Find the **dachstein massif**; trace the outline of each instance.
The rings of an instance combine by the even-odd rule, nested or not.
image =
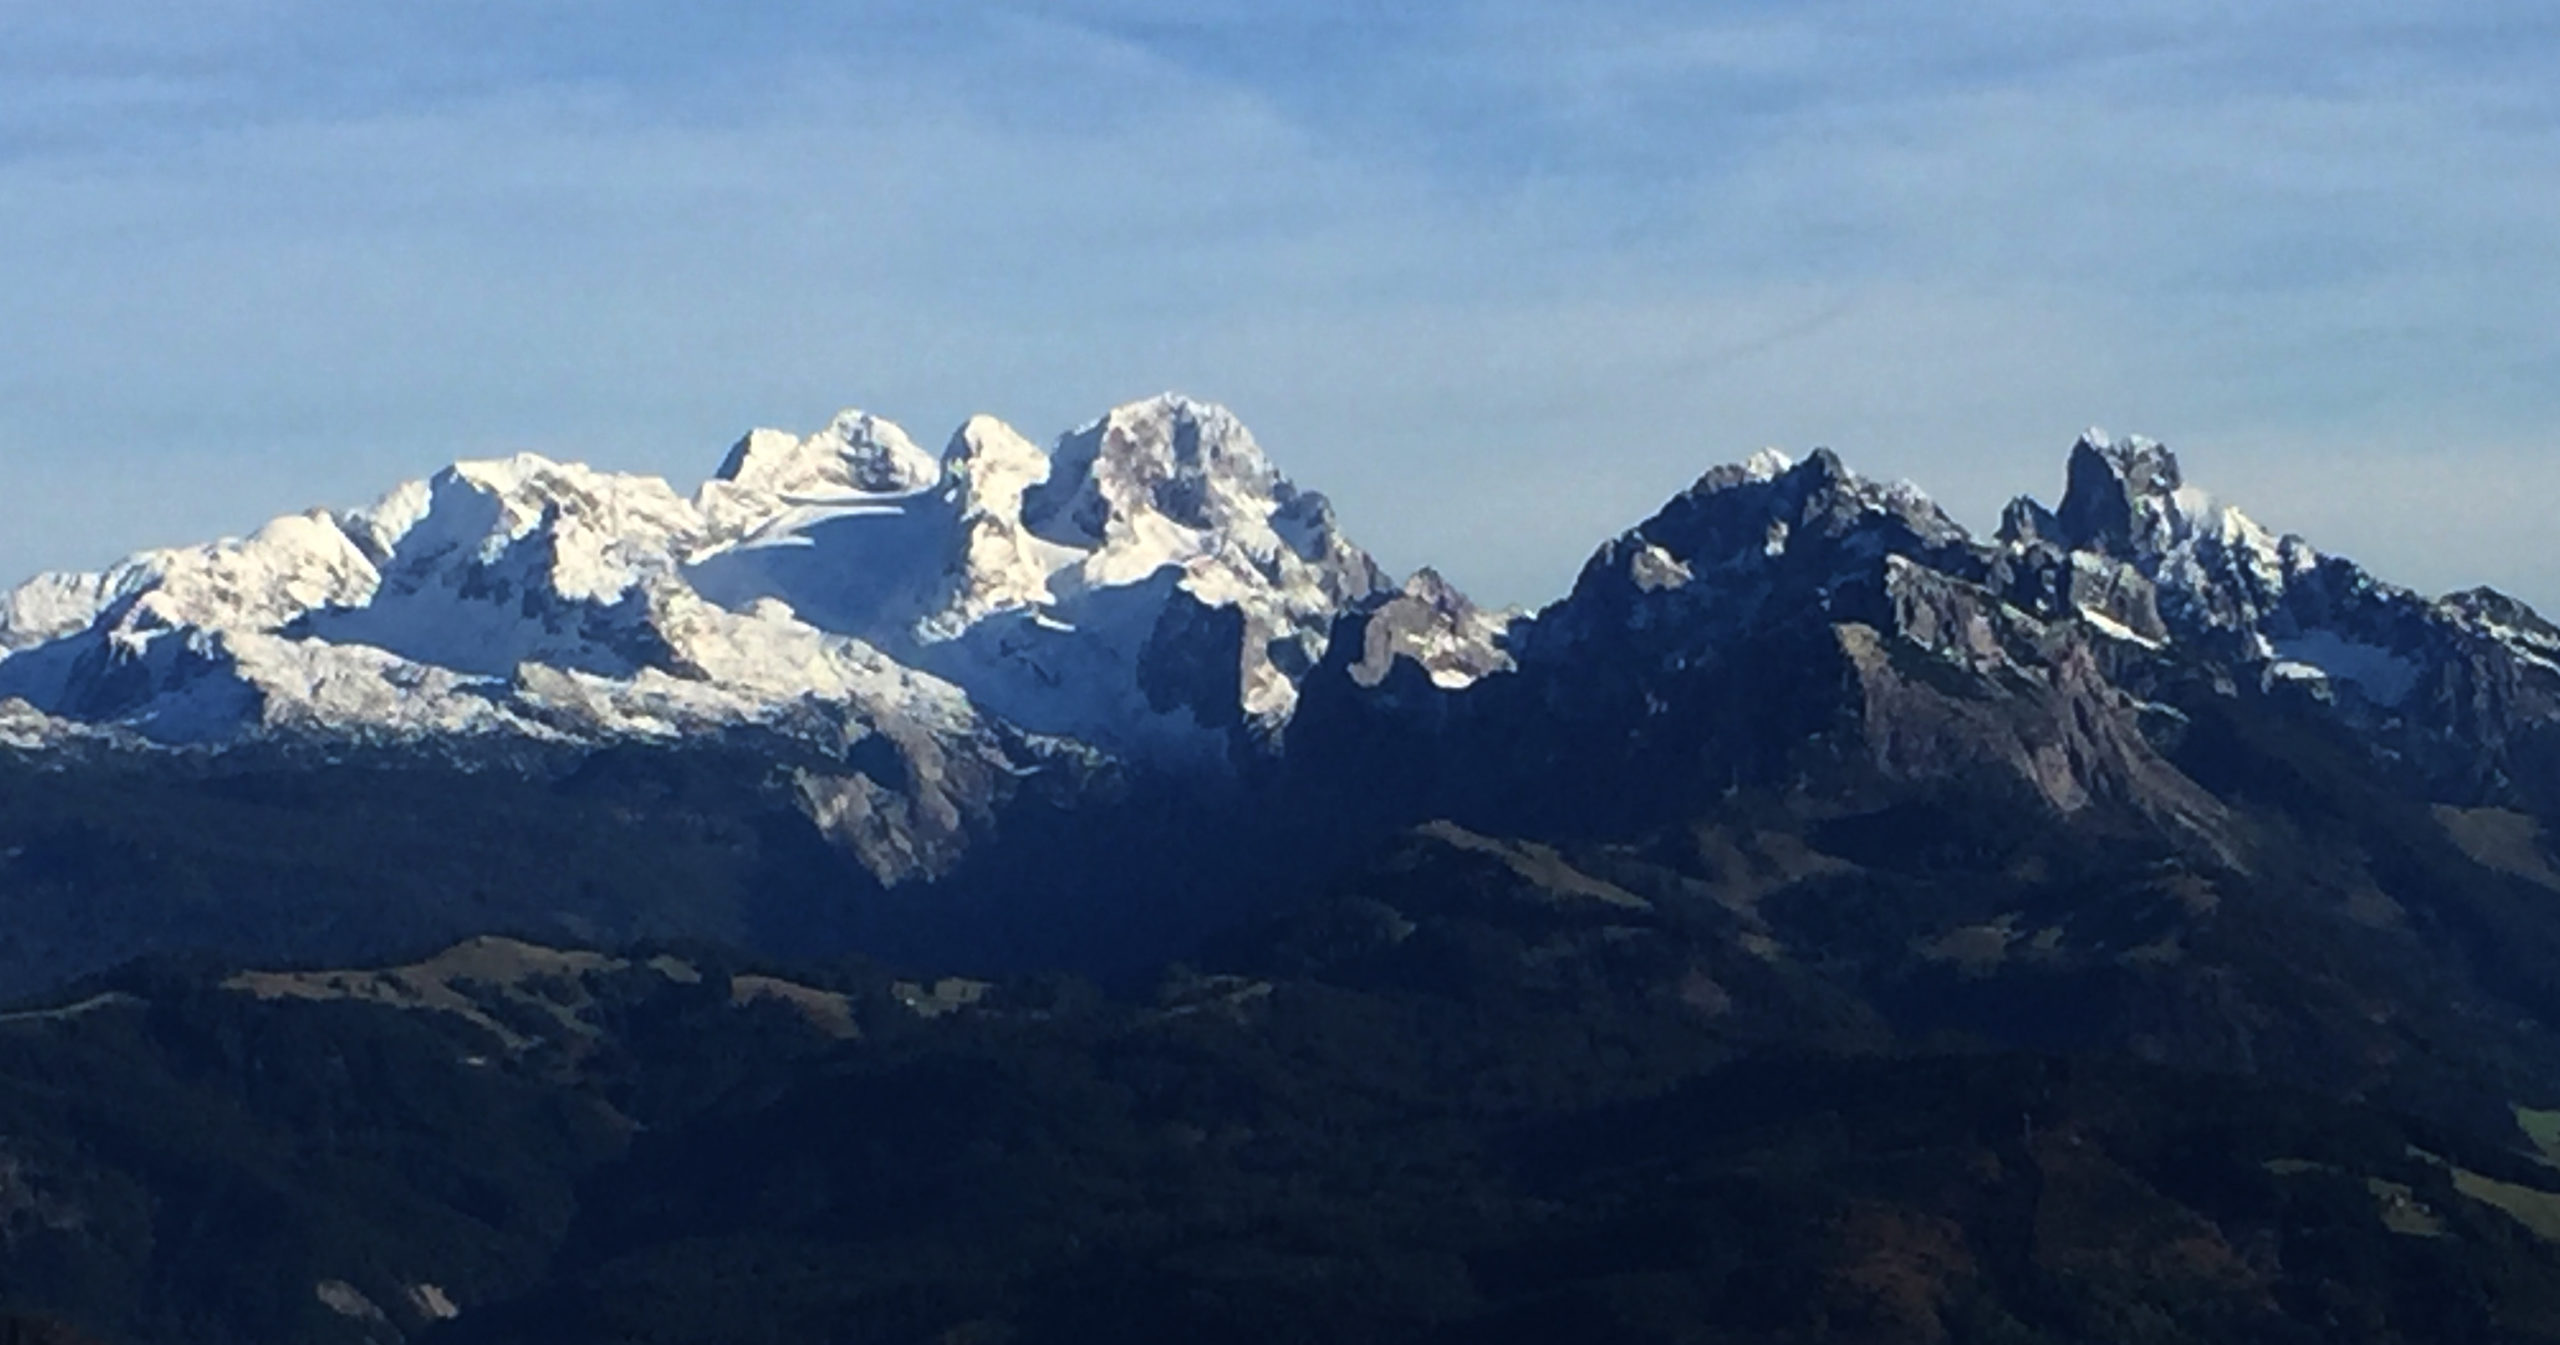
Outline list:
[[[1912,487],[1867,481],[1827,450],[1718,468],[1592,556],[1570,593],[1536,613],[1485,611],[1433,572],[1386,574],[1224,409],[1167,396],[1122,407],[1045,448],[984,417],[930,452],[889,421],[849,411],[811,437],[757,430],[697,490],[530,457],[460,464],[358,510],[283,517],[252,536],[34,580],[0,599],[0,985],[25,1007],[0,1019],[0,1306],[107,1341],[2529,1341],[2560,1337],[2560,629],[2494,591],[2417,595],[2213,499],[2159,443],[2086,434],[2053,506],[2022,498],[1978,538]]]

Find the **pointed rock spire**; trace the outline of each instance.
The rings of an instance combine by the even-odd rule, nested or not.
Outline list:
[[[2162,444],[2136,435],[2119,441],[2094,428],[2084,433],[2072,450],[2065,497],[2055,516],[2065,546],[2123,554],[2144,535],[2146,514],[2160,513],[2156,503],[2171,501],[2185,485],[2176,456]],[[2154,509],[2145,511],[2145,502],[2156,502]]]

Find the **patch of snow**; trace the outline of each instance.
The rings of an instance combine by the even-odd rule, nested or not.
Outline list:
[[[1796,464],[1794,459],[1782,450],[1772,447],[1763,449],[1751,455],[1741,466],[1746,480],[1763,483],[1772,481],[1792,470]]]
[[[2366,699],[2383,706],[2403,703],[2419,681],[2420,669],[2410,660],[2383,647],[2350,640],[2328,630],[2317,630],[2273,642],[2279,659],[2272,670],[2281,677],[2352,684]]]
[[[2078,609],[2079,618],[2092,628],[2114,639],[2152,649],[2159,649],[2165,647],[2162,641],[2144,635],[2102,611],[2084,606]]]
[[[432,1284],[417,1284],[406,1290],[412,1307],[418,1315],[432,1322],[456,1321],[463,1313],[442,1287]]]
[[[37,1022],[61,1022],[72,1021],[107,1009],[142,1006],[145,1002],[127,993],[109,992],[93,996],[70,1005],[52,1009],[14,1012],[0,1015],[0,1024],[15,1024]]]
[[[1689,566],[1657,544],[1648,543],[1635,551],[1629,562],[1629,574],[1640,590],[1648,593],[1684,587],[1693,581],[1694,576]]]
[[[388,1318],[372,1300],[350,1283],[339,1280],[329,1280],[315,1284],[314,1295],[320,1304],[343,1318],[366,1323],[388,1323]]]

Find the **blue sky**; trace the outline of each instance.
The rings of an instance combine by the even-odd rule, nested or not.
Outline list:
[[[1894,5],[1141,0],[706,5],[649,0],[0,0],[0,579],[233,532],[309,504],[353,504],[454,458],[529,449],[694,483],[748,425],[808,428],[846,404],[896,417],[930,443],[980,409],[1042,437],[1169,386],[1228,403],[1394,567],[1434,562],[1489,599],[1532,602],[1560,592],[1587,551],[1709,467],[1761,447],[1831,445],[1868,473],[1914,479],[1980,526],[2010,493],[2059,489],[2063,449],[2091,421],[2169,439],[2197,479],[2262,517],[2426,589],[2490,582],[2560,606],[2544,522],[2560,481],[2560,12],[2532,4],[2269,0],[2239,18],[2190,0]]]

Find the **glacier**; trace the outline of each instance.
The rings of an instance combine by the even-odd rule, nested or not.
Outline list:
[[[810,436],[754,430],[689,497],[660,478],[610,473],[531,455],[458,464],[359,509],[294,514],[241,539],[139,554],[99,574],[44,574],[0,598],[0,695],[14,741],[105,729],[167,747],[315,736],[384,743],[478,735],[564,742],[664,739],[729,727],[804,725],[813,715],[847,738],[894,723],[968,737],[996,719],[1027,734],[1067,736],[1116,756],[1206,762],[1285,722],[1338,617],[1400,590],[1341,530],[1327,501],[1282,477],[1252,435],[1226,409],[1169,394],[1116,408],[1044,450],[993,417],[973,417],[934,455],[882,417],[850,409]],[[1438,676],[1475,661],[1442,656]]]

